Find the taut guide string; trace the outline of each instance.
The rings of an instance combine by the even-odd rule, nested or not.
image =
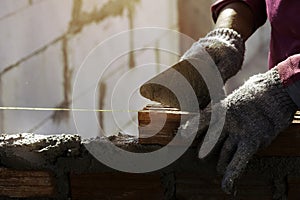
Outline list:
[[[33,111],[65,111],[84,112],[125,112],[130,113],[145,112],[149,112],[152,110],[121,110],[103,109],[95,109],[77,108],[55,108],[37,107],[18,107],[8,106],[6,107],[0,107],[0,110],[14,110]],[[295,119],[300,119],[300,111],[297,111],[295,117]],[[177,110],[176,112],[186,113],[193,114],[198,114],[196,113],[190,112],[186,112]],[[163,112],[169,113],[169,112],[171,113],[175,111],[173,111],[167,110]],[[164,111],[162,110],[156,110],[159,111]]]
[[[101,109],[94,109],[76,108],[55,108],[37,107],[17,107],[9,106],[7,107],[0,107],[0,110],[15,110],[32,111],[67,111],[84,112],[139,112],[135,110],[119,110]]]

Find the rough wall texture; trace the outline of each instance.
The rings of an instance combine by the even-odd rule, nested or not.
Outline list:
[[[204,37],[213,27],[213,22],[211,17],[210,8],[210,7],[213,2],[212,0],[178,0],[178,14],[179,16],[178,21],[179,27],[179,31],[189,36],[195,40],[197,40],[201,37]],[[190,44],[185,44],[185,43],[181,41],[180,46],[181,51],[184,52],[190,47]]]
[[[84,59],[94,47],[113,35],[132,28],[155,26],[165,28],[177,29],[176,1],[172,0],[164,1],[130,0],[68,0],[64,1],[54,0],[2,0],[0,8],[0,92],[0,106],[48,107],[53,108],[57,107],[70,108],[73,102],[72,91],[76,75]],[[29,132],[50,133],[77,132],[70,112],[62,112],[44,111],[40,112],[24,111],[6,111],[0,111],[0,131],[5,132]],[[137,56],[131,53],[119,62],[120,66],[116,67],[115,71],[123,73],[134,66],[148,62],[155,63],[159,55],[155,55],[155,51]],[[116,72],[107,76],[102,84],[108,86],[107,93],[101,93],[101,97],[96,100],[101,109],[109,109],[110,102],[108,97],[111,93],[113,84],[121,75]],[[89,84],[89,77],[86,77],[87,87],[82,87],[82,95],[75,100],[84,102],[88,101],[89,93],[94,93]],[[107,129],[107,132],[116,132],[116,127],[109,116],[100,116]],[[169,55],[165,65],[172,64],[178,58]],[[178,44],[174,38],[174,41],[168,41],[171,46],[176,49]],[[159,46],[160,40],[159,35],[152,45]],[[99,132],[98,127],[89,127],[91,132]],[[113,55],[113,48],[108,52]],[[101,60],[98,61],[101,67]],[[161,13],[156,15],[152,13]]]

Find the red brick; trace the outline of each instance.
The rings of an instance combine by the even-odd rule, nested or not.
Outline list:
[[[300,198],[300,177],[295,177],[289,176],[288,179],[288,200],[299,200]]]
[[[127,200],[136,199],[163,199],[164,195],[164,191],[160,181],[160,176],[151,174],[140,174],[118,173],[113,173],[107,172],[105,173],[100,173],[78,174],[71,174],[70,178],[71,186],[71,195],[73,200],[80,199],[78,200],[87,199],[129,199]]]
[[[176,195],[177,199],[181,200],[192,199],[219,199],[230,199],[231,195],[226,195],[221,189],[221,183],[222,177],[212,176],[205,176],[200,174],[188,173],[181,173],[176,175]],[[250,200],[267,200],[272,198],[271,184],[264,179],[257,176],[252,176],[248,175],[243,177],[239,182],[237,188],[238,188],[237,199]]]
[[[12,170],[4,168],[0,168],[0,196],[3,196],[13,198],[21,198],[44,197],[54,197],[56,193],[55,183],[53,175],[51,172],[43,171],[26,171]]]
[[[169,143],[174,137],[180,125],[180,120],[183,120],[183,122],[192,117],[196,114],[186,112],[182,112],[173,108],[165,107],[159,107],[151,105],[147,105],[142,112],[141,110],[138,115],[139,123],[139,144],[156,144],[165,145]],[[298,111],[295,116],[295,118],[291,126],[278,135],[278,137],[274,140],[270,146],[263,150],[258,153],[258,155],[263,156],[300,156],[300,111]],[[152,136],[147,138],[140,138],[142,137],[146,137],[148,136]],[[176,143],[176,145],[180,145],[180,143]]]

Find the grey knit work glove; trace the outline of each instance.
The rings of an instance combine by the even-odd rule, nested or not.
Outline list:
[[[211,86],[206,78],[210,77],[210,81],[213,77],[217,86],[221,84],[240,70],[244,57],[245,46],[242,38],[236,31],[226,28],[218,28],[207,34],[207,36],[194,43],[190,49],[185,53],[181,59],[181,61],[144,83],[140,88],[140,92],[142,96],[151,100],[159,102],[165,105],[178,108],[182,110],[194,112],[198,110],[196,104],[202,109],[206,107],[210,101],[209,86]],[[196,96],[198,102],[195,103],[191,101],[190,95]],[[187,95],[175,95],[176,91],[180,94],[184,93]],[[220,74],[216,71],[212,72],[211,70],[218,70]],[[221,78],[217,75],[221,74]],[[216,64],[217,69],[214,68]],[[190,84],[185,84],[186,82]]]
[[[269,145],[277,135],[291,124],[294,115],[297,110],[297,107],[281,84],[280,77],[276,68],[274,68],[265,73],[256,75],[250,78],[245,84],[222,101],[220,106],[227,108],[225,125],[222,132],[220,139],[224,141],[217,167],[218,171],[225,173],[223,178],[222,185],[223,190],[228,193],[232,193],[234,188],[234,184],[240,174],[246,166],[252,155],[256,153],[258,149],[263,148]]]
[[[235,75],[241,68],[244,58],[245,49],[245,45],[243,40],[240,34],[233,30],[228,28],[217,28],[207,34],[204,38],[200,38],[197,42],[195,42],[189,50],[182,56],[181,60],[193,58],[197,58],[201,59],[202,53],[203,46],[205,49],[213,59],[219,70],[223,80],[225,82],[231,77]]]
[[[290,125],[297,108],[286,91],[283,87],[278,73],[276,67],[265,73],[256,75],[252,77],[242,86],[219,103],[212,105],[227,110],[226,114],[225,123],[221,134],[216,144],[214,142],[210,143],[210,139],[205,140],[210,137],[214,137],[214,133],[210,132],[206,135],[199,152],[199,157],[202,158],[206,156],[207,152],[206,148],[211,149],[209,146],[214,145],[214,149],[221,149],[218,162],[217,169],[220,173],[224,173],[222,184],[222,188],[226,193],[230,193],[234,192],[234,187],[235,183],[246,166],[251,157],[260,149],[268,146],[271,142],[279,133]],[[212,122],[212,126],[218,126],[218,119]],[[189,127],[178,131],[189,131],[194,128]],[[199,125],[201,133],[206,125]],[[199,123],[209,123],[202,118]],[[193,122],[193,118],[189,121]],[[194,123],[190,123],[192,127]]]

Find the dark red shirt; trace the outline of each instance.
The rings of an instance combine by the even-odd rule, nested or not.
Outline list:
[[[271,25],[271,32],[269,58],[269,68],[272,68],[278,65],[278,70],[283,84],[296,104],[300,107],[300,0],[218,0],[212,7],[212,12],[214,20],[216,20],[219,13],[224,6],[234,2],[245,2],[251,9],[255,18],[255,30],[261,26],[266,22],[267,17]]]

